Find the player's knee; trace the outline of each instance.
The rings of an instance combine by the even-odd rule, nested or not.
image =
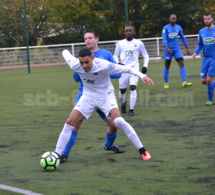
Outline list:
[[[179,58],[175,60],[177,61],[179,66],[181,67],[184,66],[184,62],[183,58]]]
[[[124,94],[126,91],[126,89],[120,89],[121,94]]]
[[[75,126],[76,122],[72,119],[71,118],[67,118],[66,122],[68,125]]]
[[[130,90],[133,90],[131,91],[136,90],[136,86],[135,85],[132,85],[130,86]]]
[[[213,79],[209,77],[209,79],[207,76],[206,80],[206,84],[211,84],[213,81]]]
[[[204,78],[205,79],[201,79],[200,82],[205,85],[206,85],[206,79]]]
[[[171,61],[165,61],[165,68],[169,69],[170,67]]]
[[[182,61],[178,63],[179,67],[183,67],[184,66],[184,62]]]

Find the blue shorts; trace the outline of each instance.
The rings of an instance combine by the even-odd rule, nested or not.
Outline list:
[[[207,76],[208,75],[212,77],[214,77],[215,75],[215,58],[205,57],[203,57],[201,70],[200,77],[201,78],[206,78]]]
[[[106,117],[104,113],[100,110],[98,108],[97,112],[100,116],[103,120],[105,117]],[[76,100],[74,106],[78,103],[79,100],[82,95],[82,92],[79,92],[76,98]]]
[[[165,48],[164,50],[164,57],[165,61],[171,61],[172,59],[172,57],[173,55],[175,59],[182,58],[183,58],[183,55],[180,49],[174,50],[171,49],[172,53],[173,54],[169,54]]]

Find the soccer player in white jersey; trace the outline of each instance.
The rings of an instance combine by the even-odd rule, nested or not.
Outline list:
[[[111,52],[105,49],[102,49],[98,47],[99,37],[98,32],[92,29],[89,29],[85,31],[84,36],[85,43],[88,48],[94,55],[94,57],[104,59],[109,61],[113,63],[115,63],[113,56]],[[106,134],[106,140],[104,144],[104,149],[107,151],[112,151],[118,154],[119,153],[123,153],[124,149],[123,148],[116,145],[114,143],[117,137],[117,126],[116,126],[111,118],[107,118],[104,113],[102,113],[98,108],[97,112],[103,120],[107,123],[108,127]],[[60,158],[60,163],[62,163],[66,162],[69,156],[71,150],[76,141],[78,134],[78,129],[80,128],[82,121],[81,121],[73,128],[77,130],[73,132],[70,139],[63,152]],[[80,82],[79,91],[79,93],[76,100],[76,104],[78,102],[83,92],[83,83],[80,78],[80,77],[77,72],[74,72],[74,77],[77,82]],[[117,79],[121,77],[121,74],[111,74],[110,77],[112,79]]]
[[[132,26],[126,26],[125,29],[125,33],[126,39],[119,41],[116,47],[114,55],[115,61],[119,62],[126,65],[134,68],[139,71],[139,56],[140,52],[143,55],[144,59],[144,63],[142,69],[142,73],[146,74],[147,70],[149,61],[149,57],[144,45],[143,42],[134,38],[134,30]],[[137,97],[137,93],[136,88],[138,83],[139,77],[132,75],[128,73],[124,73],[126,74],[122,74],[121,78],[119,80],[119,89],[120,87],[119,97],[122,103],[121,108],[122,113],[126,113],[126,90],[130,85],[130,109],[128,113],[130,116],[134,116],[134,109]]]
[[[153,81],[148,77],[135,69],[128,66],[121,66],[99,58],[94,58],[94,56],[88,48],[82,48],[79,53],[79,59],[72,56],[68,50],[63,50],[63,57],[70,67],[70,68],[78,73],[83,83],[83,94],[80,99],[76,105],[73,109],[66,121],[57,143],[55,152],[60,156],[69,140],[72,132],[75,131],[74,127],[78,122],[84,118],[89,119],[93,112],[99,109],[108,117],[112,118],[117,127],[121,128],[127,136],[139,151],[141,155],[143,160],[150,160],[151,156],[149,152],[144,148],[138,136],[132,126],[125,121],[121,116],[118,107],[116,99],[114,93],[114,89],[112,83],[111,83],[109,74],[125,73],[129,73],[140,77],[144,83],[146,82],[150,85],[154,85]]]

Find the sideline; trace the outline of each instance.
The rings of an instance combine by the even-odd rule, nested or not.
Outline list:
[[[0,184],[0,189],[2,189],[15,192],[18,193],[20,193],[26,195],[41,195],[43,194],[36,193],[26,190],[24,190],[17,188],[5,185]]]

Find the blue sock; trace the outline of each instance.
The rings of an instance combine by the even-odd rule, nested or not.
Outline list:
[[[113,146],[113,144],[117,136],[117,132],[116,134],[109,134],[107,131],[106,138],[105,146],[107,149],[111,149]]]
[[[61,154],[64,155],[65,155],[69,157],[69,154],[72,148],[75,143],[78,133],[77,131],[72,131],[72,133],[69,141],[64,149],[63,153]]]
[[[213,101],[214,89],[214,83],[212,82],[211,84],[207,84],[208,100]]]
[[[169,73],[169,68],[168,70],[165,66],[164,69],[163,75],[164,79],[164,83],[168,83]]]
[[[186,82],[187,78],[186,71],[184,66],[183,66],[181,67],[180,68],[180,75],[181,73],[182,82]]]

